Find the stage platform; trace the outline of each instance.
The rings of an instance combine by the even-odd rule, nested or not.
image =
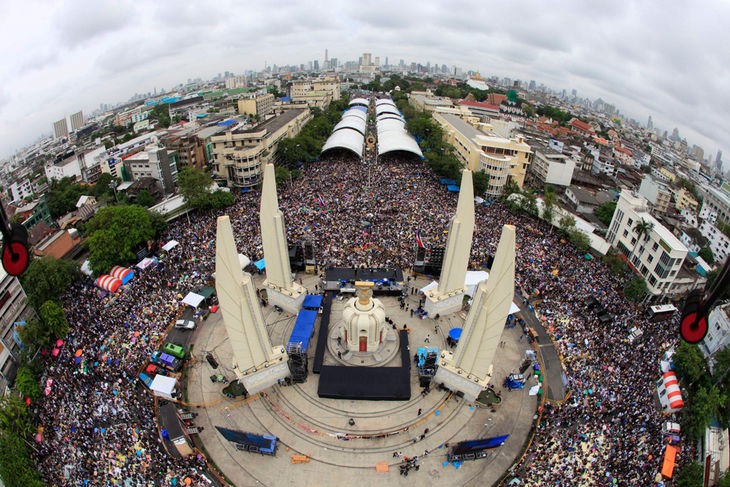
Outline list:
[[[334,297],[335,293],[331,291],[327,291],[324,295],[319,331],[312,371],[315,374],[320,374],[323,366],[324,357],[327,341],[329,334],[329,325],[331,316],[332,300]]]
[[[410,390],[410,372],[411,358],[408,349],[408,332],[402,329],[399,333],[400,341],[401,367],[376,367],[322,366],[319,381],[318,396],[324,398],[366,400],[409,400],[411,395]]]
[[[336,291],[342,293],[355,293],[354,283],[357,281],[368,281],[376,283],[373,289],[373,295],[399,295],[403,292],[404,286],[403,272],[399,269],[367,268],[329,268],[325,270],[324,284],[325,291]]]

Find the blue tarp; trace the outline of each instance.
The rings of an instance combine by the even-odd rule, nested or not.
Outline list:
[[[440,181],[441,184],[446,185],[455,185],[458,183],[454,180],[445,178],[441,178]]]
[[[303,302],[303,308],[313,310],[317,310],[322,306],[323,296],[319,295],[307,295]]]
[[[265,259],[261,259],[261,260],[254,262],[254,266],[261,271],[265,269]]]
[[[301,351],[304,352],[307,350],[310,338],[313,334],[315,322],[317,315],[317,311],[303,309],[299,312],[288,343],[290,345],[301,345]]]
[[[291,102],[291,97],[286,96],[284,97],[278,98],[283,102],[287,103]]]
[[[218,123],[217,125],[220,126],[225,127],[229,127],[235,124],[237,122],[234,120],[230,119]]]
[[[277,437],[270,435],[258,435],[225,428],[219,426],[215,426],[225,439],[234,443],[245,445],[253,445],[259,448],[263,453],[273,453],[276,448]]]
[[[510,435],[504,435],[500,436],[476,440],[464,441],[457,444],[452,453],[459,454],[469,453],[486,449],[495,448],[501,446]]]
[[[451,328],[449,332],[449,337],[454,340],[459,340],[463,330],[462,328]]]
[[[448,191],[451,192],[459,192],[459,186],[455,185],[448,185],[447,188]]]

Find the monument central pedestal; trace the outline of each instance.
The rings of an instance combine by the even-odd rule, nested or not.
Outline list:
[[[307,294],[306,288],[294,281],[289,288],[285,288],[275,285],[268,280],[263,283],[266,290],[269,304],[277,306],[294,315],[298,314],[302,307],[303,302]]]
[[[436,289],[427,292],[425,296],[425,300],[423,308],[427,312],[429,317],[433,318],[436,314],[443,316],[457,312],[461,310],[463,306],[463,300],[466,293],[466,288],[459,290],[455,290],[445,293],[441,293]]]

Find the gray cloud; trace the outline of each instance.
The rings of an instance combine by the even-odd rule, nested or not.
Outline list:
[[[400,59],[480,70],[481,74],[540,81],[554,88],[578,89],[579,95],[603,99],[643,122],[649,116],[669,131],[676,125],[689,142],[702,145],[709,154],[722,147],[730,154],[726,116],[730,103],[725,91],[730,81],[730,54],[725,26],[730,19],[730,3],[710,0],[688,4],[674,0],[611,2],[584,0],[489,2],[475,0],[411,1],[373,0],[364,2],[330,0],[314,1],[277,0],[253,5],[227,0],[212,3],[163,0],[153,2],[73,0],[57,3],[29,0],[22,2],[3,2],[0,20],[0,44],[6,48],[0,68],[0,154],[4,155],[50,130],[51,122],[82,107],[88,114],[102,102],[124,101],[133,93],[171,86],[192,77],[209,77],[223,71],[258,70],[266,64],[297,64],[323,58],[325,48],[341,61],[355,60],[365,51],[396,64]]]

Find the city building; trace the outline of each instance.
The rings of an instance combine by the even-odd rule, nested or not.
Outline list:
[[[264,94],[258,93],[257,94],[245,95],[238,100],[238,113],[242,115],[255,116],[264,117],[273,111],[274,107],[275,98],[273,94],[267,93]]]
[[[83,113],[84,112],[80,111],[70,115],[71,130],[75,132],[83,127],[85,123]]]
[[[326,109],[330,102],[336,100],[340,100],[340,82],[338,78],[333,78],[327,77],[323,78],[292,80],[288,86],[288,93],[292,103],[305,103],[311,107],[315,107]]]
[[[144,178],[152,178],[157,181],[160,189],[164,194],[170,194],[174,192],[178,173],[176,155],[174,151],[171,151],[160,145],[156,139],[142,151],[138,152],[123,159],[123,162],[127,177],[136,182]]]
[[[650,175],[646,175],[639,186],[638,193],[645,198],[651,204],[651,208],[658,213],[663,214],[667,213],[670,206],[672,193],[669,187],[664,183],[660,181],[655,181]]]
[[[54,133],[54,137],[57,138],[67,137],[69,133],[68,126],[65,116],[64,118],[53,123],[53,127]]]
[[[66,177],[69,177],[75,179],[80,179],[82,174],[79,160],[76,154],[74,154],[66,158],[49,164],[45,166],[45,171],[46,177],[49,181],[56,180],[60,180]]]
[[[454,108],[454,103],[450,98],[433,95],[431,91],[429,90],[423,92],[416,92],[418,91],[411,92],[408,96],[409,104],[414,107],[414,109],[418,111],[433,112],[440,108]]]
[[[569,186],[565,191],[565,197],[569,202],[574,212],[580,214],[591,214],[599,207],[603,204],[612,200],[611,194],[606,191],[593,192],[577,186]]]
[[[225,132],[211,137],[214,154],[214,176],[217,182],[230,187],[250,187],[258,185],[261,181],[265,164],[274,162],[276,150],[281,139],[296,136],[311,118],[311,111],[307,108],[292,108],[251,128],[241,128],[235,127]]]
[[[570,185],[576,165],[575,161],[560,152],[555,151],[541,143],[537,142],[532,145],[534,155],[527,174],[527,181],[532,187],[541,188],[548,184],[555,186],[566,187]]]
[[[169,150],[174,151],[177,155],[177,162],[178,168],[186,166],[202,169],[206,166],[205,149],[204,142],[197,136],[198,128],[185,126],[179,129],[169,131],[168,134],[161,139],[161,143]]]
[[[10,187],[10,191],[12,199],[11,202],[17,202],[33,195],[34,191],[30,180],[28,179],[24,179],[20,181],[13,182]]]
[[[679,190],[672,190],[673,192],[675,203],[675,208],[679,211],[686,209],[696,214],[699,208],[699,203],[694,197],[691,193],[684,188],[680,188]]]
[[[464,166],[473,172],[484,172],[490,176],[486,195],[498,195],[502,193],[508,179],[512,179],[519,187],[523,187],[528,167],[532,159],[532,151],[521,135],[513,138],[500,137],[489,130],[489,125],[474,121],[470,123],[456,115],[445,113],[437,112],[433,114],[435,121],[443,128],[445,140],[454,147],[456,156]]]
[[[730,197],[727,192],[723,189],[712,187],[707,187],[706,189],[701,212],[714,212],[716,215],[716,220],[725,224],[730,223]]]
[[[483,121],[487,122],[491,118],[499,117],[500,113],[500,107],[497,105],[492,105],[487,103],[468,100],[460,100],[459,104],[463,107],[466,107],[470,111],[472,115],[479,117]]]
[[[607,241],[625,255],[634,269],[645,279],[649,292],[654,296],[678,294],[678,289],[672,289],[673,284],[681,269],[688,252],[684,244],[650,214],[648,200],[637,193],[624,189],[621,193],[607,235]],[[637,230],[640,226],[645,229],[639,236]]]
[[[730,238],[721,231],[709,220],[702,220],[699,227],[700,234],[708,240],[708,245],[712,252],[716,262],[720,264],[724,264],[730,251]]]
[[[699,347],[706,359],[711,372],[715,363],[714,357],[717,352],[724,349],[730,345],[730,304],[722,304],[712,309],[708,316],[708,329],[707,334],[699,345]]]
[[[0,395],[5,395],[8,385],[14,381],[17,368],[18,355],[21,349],[21,342],[17,332],[17,327],[30,320],[33,313],[27,302],[27,297],[17,278],[7,274],[5,270],[0,265]]]

